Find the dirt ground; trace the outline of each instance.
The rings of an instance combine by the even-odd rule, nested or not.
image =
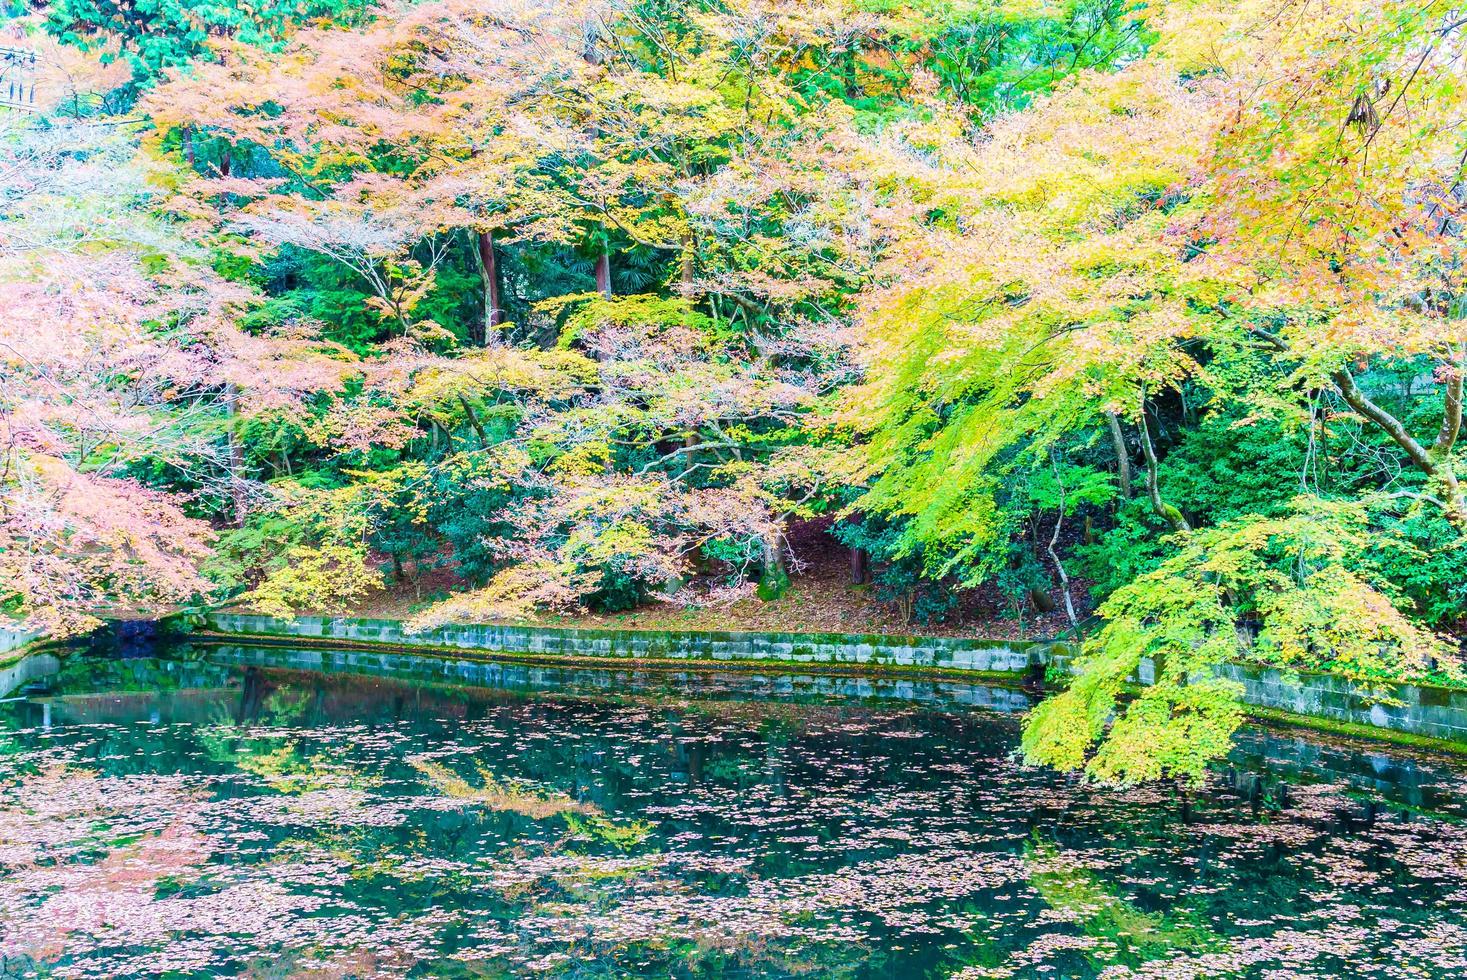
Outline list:
[[[790,587],[782,598],[767,602],[751,596],[722,607],[687,607],[667,601],[654,601],[636,610],[613,614],[546,615],[535,621],[537,625],[588,628],[738,630],[786,632],[825,632],[947,636],[975,636],[1012,639],[1058,637],[1070,627],[1056,588],[1054,610],[1040,614],[1030,605],[1021,623],[994,589],[981,588],[963,593],[955,613],[942,623],[904,622],[897,603],[878,600],[872,587],[851,585],[850,552],[828,535],[828,522],[814,521],[793,527],[788,538],[794,559]],[[426,576],[415,585],[407,584],[380,592],[351,612],[354,616],[402,619],[426,606],[427,597],[461,588],[447,573]],[[1086,582],[1072,581],[1072,598],[1082,619],[1090,606]]]

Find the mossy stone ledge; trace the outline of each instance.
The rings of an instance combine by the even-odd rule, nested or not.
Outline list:
[[[455,624],[413,634],[395,620],[308,616],[285,619],[218,610],[204,615],[199,624],[210,632],[231,636],[436,650],[472,650],[494,655],[592,660],[695,661],[710,665],[813,666],[860,668],[876,672],[907,669],[964,673],[1016,683],[1047,667],[1067,670],[1074,659],[1074,646],[1064,642],[861,634],[577,629],[499,624]],[[1243,702],[1274,721],[1280,716],[1330,730],[1346,725],[1354,734],[1376,730],[1467,746],[1467,691],[1402,683],[1364,692],[1346,678],[1330,674],[1290,672],[1232,663],[1219,668],[1219,673],[1243,686]],[[1144,662],[1135,679],[1140,685],[1151,682],[1151,665]]]
[[[405,631],[401,622],[392,620],[310,616],[285,619],[231,612],[213,612],[203,616],[203,628],[220,634],[446,649],[479,650],[496,653],[600,659],[673,660],[920,667],[1022,677],[1033,667],[1048,663],[1066,645],[1052,641],[1021,641],[856,634],[576,629],[495,624],[456,624],[416,633]]]

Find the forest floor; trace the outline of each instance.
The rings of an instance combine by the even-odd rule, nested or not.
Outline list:
[[[984,587],[963,592],[956,608],[944,621],[935,623],[905,622],[897,602],[880,600],[872,586],[851,585],[850,552],[829,536],[825,522],[811,522],[791,528],[789,542],[793,557],[790,588],[781,598],[767,602],[751,595],[727,605],[691,607],[669,601],[652,601],[637,609],[613,614],[547,614],[529,625],[613,629],[868,633],[1013,639],[1054,638],[1066,633],[1070,627],[1056,588],[1054,610],[1041,614],[1027,604],[1022,618],[1016,617],[1009,603],[993,588]],[[387,588],[352,610],[352,615],[368,618],[402,619],[422,610],[432,599],[464,587],[441,573]],[[1074,580],[1070,591],[1079,616],[1084,619],[1091,606],[1087,581]]]

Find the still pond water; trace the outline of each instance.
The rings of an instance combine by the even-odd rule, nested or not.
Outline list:
[[[38,663],[0,711],[0,977],[749,977],[926,978],[1457,977],[1467,975],[1467,767],[1448,760],[1253,730],[1205,792],[1107,791],[1014,763],[1020,693],[962,684],[450,665],[419,658],[224,647],[178,648],[130,658],[85,654]]]

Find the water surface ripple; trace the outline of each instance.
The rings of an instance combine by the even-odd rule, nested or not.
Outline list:
[[[504,667],[451,685],[413,675],[446,669],[418,658],[351,663],[347,654],[241,648],[182,648],[146,658],[71,655],[0,707],[0,977],[497,977],[1278,978],[1443,978],[1467,975],[1467,768],[1448,760],[1252,730],[1204,792],[1103,790],[1013,761],[1022,693],[959,683]]]

